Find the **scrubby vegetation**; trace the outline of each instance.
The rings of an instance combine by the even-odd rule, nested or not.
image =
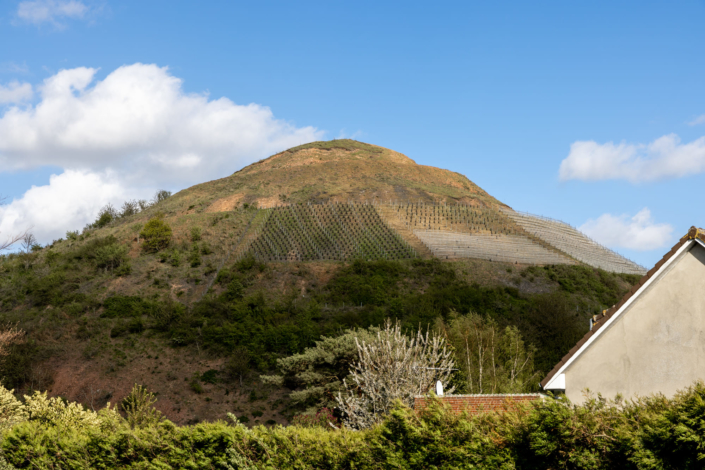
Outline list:
[[[326,264],[330,276],[320,283],[304,264],[287,266],[296,283],[305,282],[306,289],[269,288],[285,266],[260,263],[248,256],[217,271],[214,267],[223,251],[213,253],[207,238],[194,243],[190,229],[172,242],[170,248],[155,254],[134,252],[129,256],[124,234],[136,238],[135,229],[128,225],[125,232],[99,237],[88,231],[73,242],[63,242],[51,249],[0,256],[0,323],[16,323],[28,333],[25,343],[11,347],[7,358],[0,358],[0,369],[5,386],[47,388],[51,379],[40,365],[61,353],[62,344],[69,340],[89,360],[100,358],[112,370],[127,367],[132,357],[126,350],[148,339],[162,348],[199,352],[213,358],[223,358],[219,379],[226,387],[244,384],[278,370],[278,360],[306,352],[325,336],[332,342],[347,330],[380,326],[387,318],[400,321],[405,332],[451,323],[455,315],[475,314],[502,332],[511,327],[532,354],[533,370],[521,380],[525,391],[533,390],[537,381],[524,379],[549,370],[587,330],[590,316],[615,303],[637,278],[633,276],[617,275],[578,266],[528,267],[514,274],[517,283],[545,286],[540,293],[526,293],[513,286],[467,282],[465,265],[429,260],[391,261],[358,261],[348,264]],[[328,363],[313,359],[314,373],[331,373],[335,380],[317,385],[296,379],[308,366],[279,369],[285,378],[281,384],[294,390],[288,414],[334,405],[332,394],[346,375],[349,353],[341,349]],[[214,279],[210,292],[186,297],[178,290],[166,290],[170,281],[197,288],[210,274]],[[100,285],[112,285],[119,278],[138,289],[117,292],[100,290]],[[460,392],[473,390],[469,382],[458,379],[455,384]],[[186,383],[186,390],[198,388],[202,382],[198,379],[193,387]],[[244,210],[239,220],[247,220],[251,212]],[[310,386],[322,388],[309,395]],[[217,227],[229,230],[222,220]]]
[[[335,429],[326,412],[289,427],[256,427],[250,430],[231,415],[230,420],[179,427],[149,411],[154,397],[134,388],[130,399],[139,401],[143,406],[123,408],[123,416],[114,408],[83,412],[74,405],[42,398],[27,397],[28,405],[17,402],[0,410],[4,424],[10,415],[14,421],[0,436],[0,450],[5,461],[16,468],[205,468],[287,469],[292,468],[367,469],[405,468],[414,469],[445,468],[491,469],[504,468],[541,469],[552,468],[585,469],[617,468],[624,469],[701,469],[705,453],[705,435],[701,429],[705,411],[705,385],[698,383],[669,400],[658,396],[625,403],[592,397],[583,406],[574,406],[562,400],[548,399],[505,412],[480,414],[475,416],[455,415],[436,401],[423,410],[414,411],[400,404],[379,424],[363,431]],[[27,412],[27,407],[45,410],[39,413]]]

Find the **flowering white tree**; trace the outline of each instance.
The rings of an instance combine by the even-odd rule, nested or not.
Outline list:
[[[345,425],[351,428],[358,429],[370,427],[382,419],[392,408],[396,399],[409,406],[413,406],[414,396],[427,394],[439,380],[446,387],[454,368],[453,354],[446,346],[445,340],[442,336],[419,329],[414,337],[409,337],[403,334],[399,323],[392,324],[388,319],[383,330],[378,332],[377,337],[368,343],[356,341],[359,361],[352,365],[350,372],[351,381],[344,380],[344,393],[339,393],[337,399],[339,409],[343,412]],[[455,388],[449,388],[448,393],[452,392]]]

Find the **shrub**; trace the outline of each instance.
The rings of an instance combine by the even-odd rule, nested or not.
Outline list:
[[[196,373],[192,378],[189,384],[190,387],[195,393],[200,394],[204,393],[205,391],[200,382],[198,373]]]
[[[119,277],[126,276],[130,275],[132,272],[132,267],[130,263],[129,262],[125,262],[120,265],[120,267],[114,270],[114,274]]]
[[[66,238],[67,240],[76,241],[78,240],[78,232],[76,231],[67,231],[66,234]]]
[[[215,384],[219,382],[218,377],[219,372],[217,370],[211,369],[202,374],[200,378],[202,382],[211,384]]]
[[[103,302],[104,310],[100,317],[109,318],[126,318],[138,316],[151,313],[155,306],[138,296],[124,296],[116,295],[108,298]]]
[[[122,218],[134,215],[140,212],[140,207],[137,201],[132,200],[124,202],[119,215]]]
[[[155,425],[164,419],[161,413],[153,407],[157,400],[155,395],[147,391],[143,386],[135,384],[130,393],[122,401],[121,408],[126,414],[127,420],[131,427],[147,427]]]
[[[160,218],[153,218],[149,220],[140,233],[140,237],[144,240],[142,247],[144,251],[150,253],[157,252],[168,247],[172,239],[172,230],[170,226]]]
[[[0,384],[0,432],[10,428],[20,422],[25,421],[28,417],[26,410],[20,401],[13,394],[14,390],[8,390]]]
[[[96,412],[86,410],[79,404],[74,402],[68,403],[57,397],[49,398],[45,392],[37,392],[30,396],[25,396],[25,409],[30,420],[38,421],[44,424],[78,428],[86,426],[96,426],[101,424],[101,420]]]
[[[338,418],[333,415],[333,410],[326,408],[322,408],[314,415],[306,414],[296,415],[292,420],[292,424],[296,426],[312,428],[315,427],[322,427],[330,430],[331,423],[338,428],[340,423]]]
[[[190,231],[191,241],[193,242],[197,242],[201,240],[202,236],[200,227],[192,227]]]
[[[164,190],[158,190],[155,194],[153,201],[154,204],[157,204],[169,198],[172,194],[170,191]]]
[[[93,225],[96,228],[103,228],[119,216],[118,215],[117,210],[110,204],[108,204],[101,209],[97,218]]]
[[[199,250],[197,245],[194,245],[194,249],[191,252],[188,257],[188,261],[191,267],[197,267],[201,265],[202,264],[202,260],[200,255]]]
[[[107,271],[111,271],[121,266],[126,260],[128,251],[127,247],[123,245],[112,244],[98,248],[95,252],[95,260],[97,268],[102,268]]]

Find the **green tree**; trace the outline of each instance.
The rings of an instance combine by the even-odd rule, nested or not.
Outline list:
[[[140,233],[140,237],[144,240],[142,248],[145,252],[152,253],[156,252],[168,247],[172,238],[172,228],[160,217],[154,217],[147,222]]]
[[[105,269],[106,271],[110,271],[120,267],[127,259],[127,254],[128,250],[125,245],[111,244],[96,249],[95,254],[96,267]]]
[[[336,337],[329,337],[323,336],[320,341],[316,341],[314,347],[306,348],[303,353],[277,360],[277,367],[281,375],[261,376],[262,382],[278,385],[283,385],[296,390],[290,393],[290,397],[295,404],[307,407],[306,413],[313,414],[324,407],[331,408],[338,406],[335,397],[343,388],[343,380],[349,377],[351,364],[358,358],[358,350],[356,340],[369,343],[374,340],[380,328],[374,327],[366,329],[351,329]]]
[[[464,377],[464,391],[471,394],[482,393],[516,393],[529,392],[535,389],[539,374],[534,368],[533,360],[535,349],[531,346],[526,346],[517,327],[511,326],[501,329],[494,320],[472,313],[460,315],[452,311],[447,322],[440,317],[436,320],[435,329],[446,338],[455,350],[456,363]]]

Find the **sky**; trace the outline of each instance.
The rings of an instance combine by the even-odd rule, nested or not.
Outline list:
[[[158,188],[177,191],[202,182],[227,176],[248,164],[295,145],[316,140],[347,137],[397,150],[419,163],[458,171],[514,209],[566,221],[605,245],[649,268],[692,226],[705,226],[704,213],[696,204],[705,175],[705,0],[662,2],[637,1],[510,2],[224,1],[2,0],[0,8],[0,195],[7,196],[0,208],[0,240],[29,227],[43,244],[90,223],[104,204],[151,197]]]

